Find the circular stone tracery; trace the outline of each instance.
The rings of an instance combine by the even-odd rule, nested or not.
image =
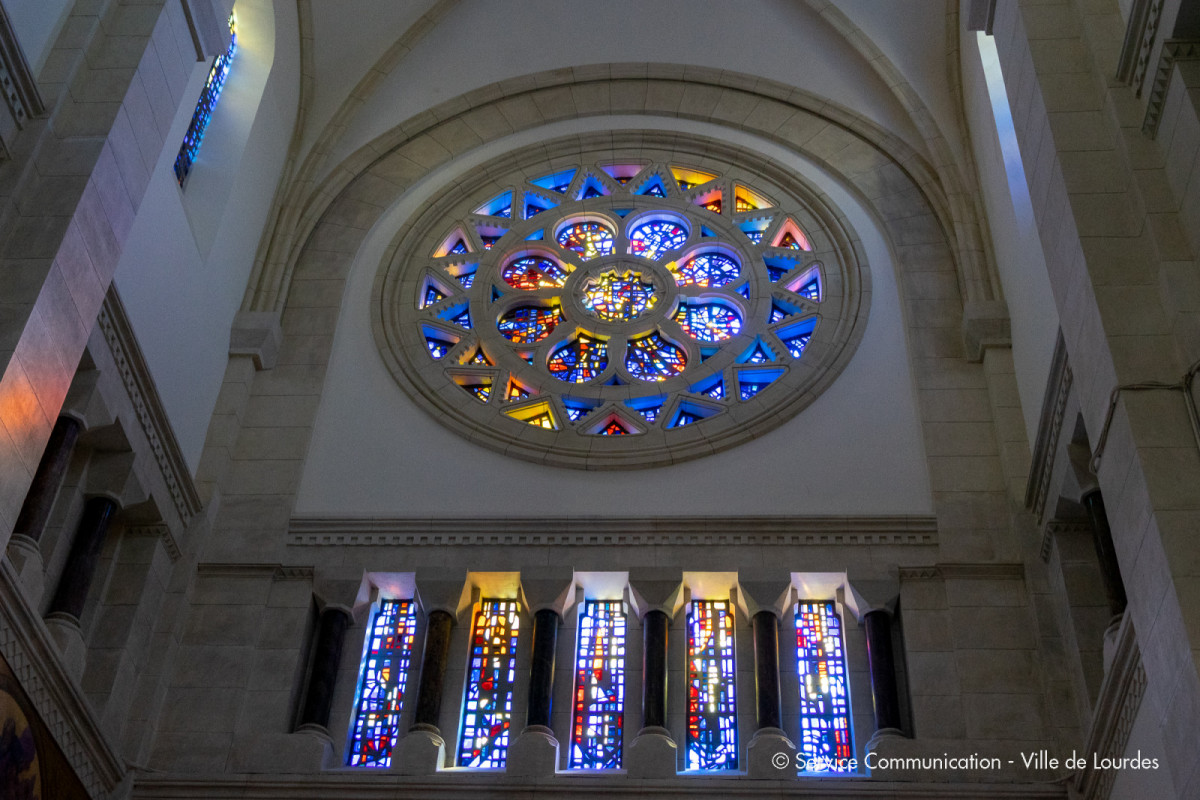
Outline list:
[[[857,295],[866,273],[855,261],[837,217],[815,204],[798,178],[781,186],[739,166],[714,171],[711,144],[701,170],[682,157],[640,164],[582,159],[572,168],[546,168],[544,178],[529,165],[520,165],[504,192],[472,191],[470,181],[459,183],[398,237],[398,259],[383,266],[378,287],[382,350],[401,385],[444,424],[498,450],[532,460],[584,468],[650,466],[703,455],[755,436],[799,410],[846,362],[865,320]]]

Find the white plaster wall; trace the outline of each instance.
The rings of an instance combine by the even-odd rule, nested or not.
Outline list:
[[[513,136],[468,155],[414,187],[375,227],[360,250],[349,281],[296,507],[298,514],[352,516],[476,516],[537,513],[546,515],[837,514],[931,513],[932,502],[892,260],[885,242],[865,213],[846,193],[789,150],[713,125],[647,117],[616,117],[569,121]],[[839,379],[808,408],[770,434],[714,456],[653,470],[589,472],[548,467],[516,460],[467,442],[414,405],[394,381],[378,354],[370,326],[369,304],[373,281],[384,251],[398,226],[438,187],[499,152],[533,142],[584,131],[627,128],[683,129],[761,150],[767,157],[805,172],[846,211],[866,247],[872,267],[872,307],[863,342]]]
[[[693,0],[523,0],[518,4],[489,0],[462,0],[435,29],[426,34],[381,83],[369,102],[354,116],[327,163],[327,170],[365,144],[420,111],[484,85],[517,76],[579,65],[624,62],[690,64],[762,76],[826,97],[869,118],[924,152],[922,139],[884,82],[842,37],[804,4],[790,0],[744,0],[738,3],[698,3]],[[345,32],[352,21],[326,18],[330,30],[318,28],[315,47],[319,59],[334,64],[327,51],[332,48],[342,60],[338,76],[331,76],[343,97],[362,76],[351,72],[362,60],[345,50],[377,51],[373,37],[397,35],[384,23],[373,31],[361,30],[360,41],[348,46]],[[340,18],[374,13],[378,0],[348,0],[338,4]],[[325,122],[314,115],[310,120],[310,132]],[[316,105],[317,112],[328,113],[327,105]],[[383,11],[384,21],[396,13]]]
[[[972,32],[963,34],[962,60],[965,110],[1000,278],[1011,320],[1013,359],[1026,430],[1031,447],[1035,444],[1044,395],[1059,328],[1059,318],[1048,276],[1046,261],[1034,219],[1032,204],[1008,107],[1008,101],[1001,88],[999,95],[990,94],[981,57],[978,34]]]
[[[241,302],[287,149],[298,103],[299,43],[295,4],[284,0],[239,0],[239,51],[185,190],[181,191],[173,173],[174,160],[209,65],[198,65],[184,105],[178,113],[129,236],[114,278],[187,464],[195,472],[227,362],[230,329]]]
[[[39,74],[51,49],[73,5],[73,0],[5,0],[3,5],[30,69],[35,77]]]

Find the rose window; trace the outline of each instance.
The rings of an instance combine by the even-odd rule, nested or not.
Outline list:
[[[733,444],[795,412],[812,395],[808,390],[843,350],[849,328],[842,324],[853,291],[838,248],[821,220],[791,193],[747,176],[722,174],[669,163],[611,163],[600,161],[539,175],[526,169],[503,191],[466,199],[450,219],[430,223],[425,252],[408,251],[403,269],[389,269],[383,319],[388,341],[404,342],[396,357],[403,384],[447,424],[478,441],[514,455],[572,467],[643,466],[694,457]]]

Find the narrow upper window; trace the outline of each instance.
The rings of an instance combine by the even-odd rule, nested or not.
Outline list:
[[[226,80],[237,46],[236,13],[232,13],[228,19],[231,38],[227,51],[216,58],[209,73],[174,165],[174,169],[179,185],[183,186],[198,153],[201,143]]]
[[[828,763],[828,771],[845,771],[844,766],[853,755],[850,725],[850,711],[847,676],[840,619],[832,601],[802,601],[796,604],[795,618],[800,697],[800,730],[799,753],[807,763]]]
[[[371,626],[360,670],[359,686],[351,726],[347,762],[351,766],[389,767],[398,734],[399,718],[411,662],[416,622],[416,603],[411,600],[382,600]]]
[[[615,769],[621,767],[622,753],[626,620],[622,601],[586,601],[579,616],[578,649],[576,659],[574,706],[569,767],[583,769]]]
[[[501,768],[505,766],[512,716],[513,694],[516,677],[516,650],[519,628],[519,603],[515,600],[484,599],[476,613],[472,632],[471,655],[468,670],[461,740],[459,748],[458,765],[466,767]]]
[[[738,750],[735,694],[734,623],[730,602],[722,600],[694,601],[688,617],[688,663],[687,768],[693,770],[736,770],[738,765]]]

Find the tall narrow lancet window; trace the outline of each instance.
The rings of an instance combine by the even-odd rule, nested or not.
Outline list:
[[[846,771],[843,767],[853,756],[847,674],[841,623],[833,601],[802,601],[796,604],[795,617],[800,705],[800,738],[797,751],[807,763],[828,763],[828,771]]]
[[[734,621],[731,602],[723,600],[692,601],[688,617],[687,720],[687,747],[686,762],[688,770],[737,770],[738,762],[734,649]]]
[[[589,601],[585,602],[579,617],[578,647],[576,659],[574,705],[569,767],[579,769],[615,769],[621,767],[622,759],[626,619],[622,601]]]
[[[519,603],[515,600],[484,599],[475,615],[471,642],[458,764],[463,767],[504,768],[512,721],[513,691],[516,680],[516,652],[519,628]]]
[[[400,716],[411,663],[416,622],[416,603],[411,600],[382,600],[371,625],[360,670],[359,684],[351,726],[347,762],[351,766],[390,767],[391,755],[398,736]]]
[[[174,169],[179,185],[183,186],[198,154],[200,146],[227,78],[237,47],[236,12],[231,14],[228,21],[231,37],[227,51],[216,58],[211,68],[175,162]]]

